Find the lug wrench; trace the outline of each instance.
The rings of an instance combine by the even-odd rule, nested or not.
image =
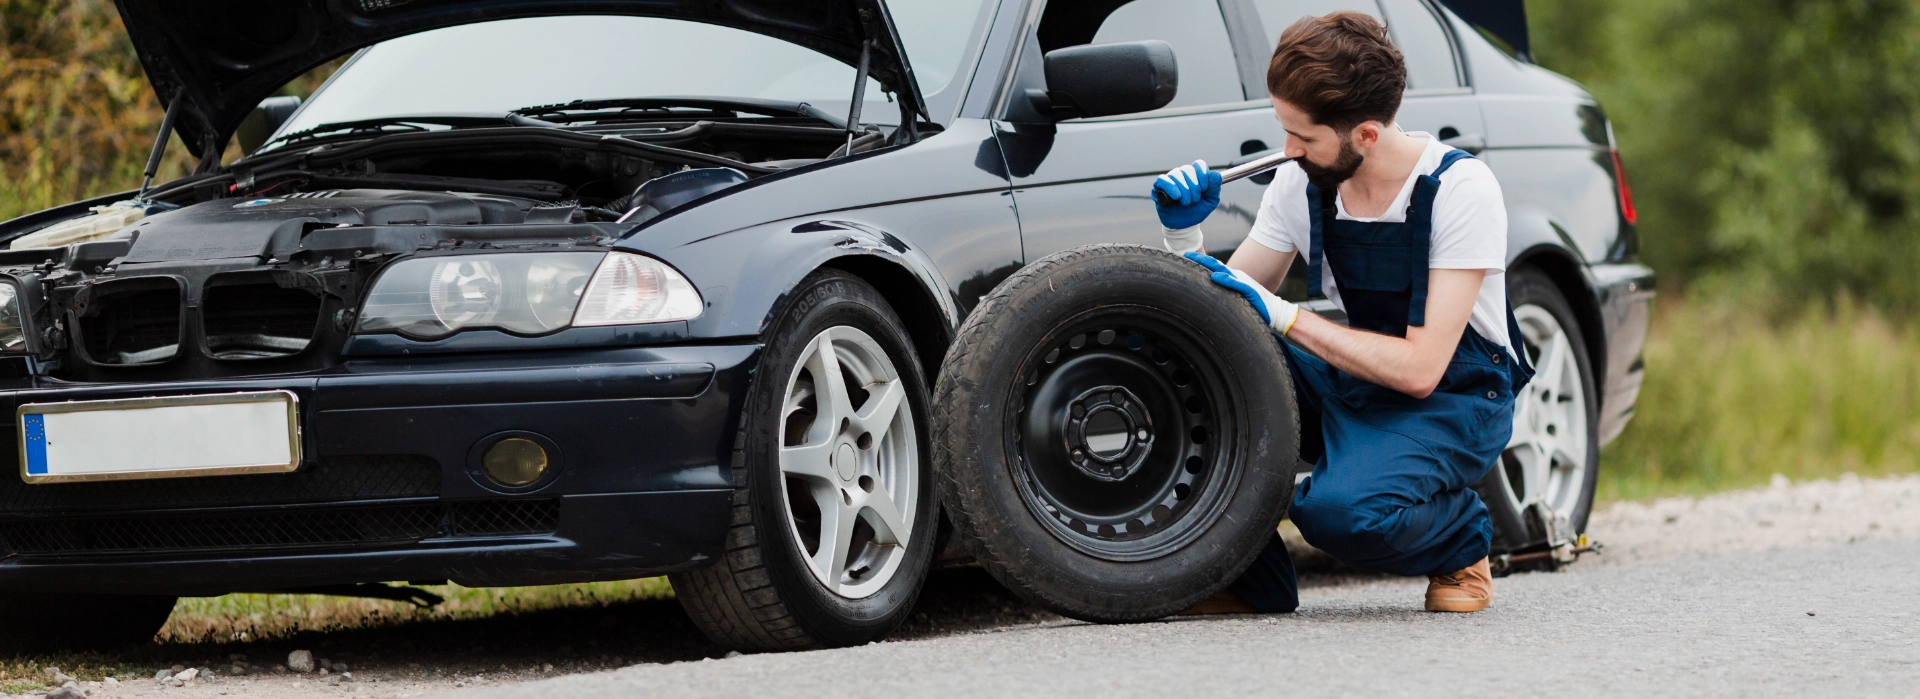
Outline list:
[[[1221,175],[1223,184],[1231,182],[1274,169],[1295,159],[1284,155],[1284,152],[1277,152],[1270,155],[1218,171]],[[1157,202],[1165,207],[1178,204],[1165,194],[1156,189],[1154,193]]]

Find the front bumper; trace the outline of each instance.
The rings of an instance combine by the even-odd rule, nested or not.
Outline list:
[[[354,359],[325,374],[152,384],[71,384],[31,378],[0,385],[0,406],[9,416],[20,404],[287,389],[299,396],[306,454],[298,473],[28,485],[11,474],[0,477],[0,589],[207,595],[359,582],[448,580],[470,586],[526,585],[634,578],[697,567],[721,552],[731,497],[731,455],[744,392],[758,346],[723,345]],[[481,448],[503,434],[530,436],[550,447],[550,476],[524,489],[492,484],[478,469]]]

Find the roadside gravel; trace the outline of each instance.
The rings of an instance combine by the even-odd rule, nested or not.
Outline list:
[[[153,667],[141,678],[124,678],[116,685],[79,683],[95,699],[126,697],[260,697],[268,699],[411,696],[489,688],[489,696],[565,695],[594,688],[666,686],[681,694],[747,689],[733,680],[702,686],[712,672],[681,661],[726,662],[727,650],[704,642],[671,601],[655,600],[608,609],[548,612],[510,620],[448,623],[321,634],[300,646],[335,663],[351,663],[349,673],[229,675],[225,662],[214,674],[174,687],[153,680]],[[1499,582],[1504,601],[1535,608],[1518,612],[1551,617],[1556,606],[1591,610],[1582,590],[1601,595],[1619,584],[1648,584],[1689,571],[1692,559],[1715,558],[1744,571],[1768,555],[1796,561],[1867,555],[1874,547],[1834,547],[1871,540],[1920,540],[1920,476],[1788,483],[1778,476],[1770,487],[1708,496],[1611,505],[1594,515],[1588,531],[1604,548],[1559,574],[1520,574]],[[937,571],[912,619],[893,641],[935,641],[913,657],[991,646],[989,639],[1061,634],[1045,642],[1092,653],[1114,653],[1108,638],[1127,638],[1134,653],[1180,639],[1201,651],[1214,642],[1229,650],[1254,641],[1243,632],[1263,632],[1274,618],[1238,617],[1115,627],[1089,626],[1061,619],[1021,603],[975,568]],[[1303,612],[1279,622],[1335,622],[1368,625],[1400,619],[1379,631],[1410,638],[1470,632],[1436,627],[1434,616],[1415,613],[1421,582],[1345,569],[1303,551]],[[260,643],[244,648],[262,668],[285,663],[293,645]],[[776,655],[746,659],[767,672],[790,662]],[[1289,632],[1333,639],[1340,633],[1311,625]],[[1712,584],[1741,584],[1740,572],[1706,576]],[[1629,633],[1632,628],[1602,625],[1595,633]],[[1496,615],[1476,615],[1471,627],[1495,623]],[[980,663],[1010,662],[983,649]],[[1690,608],[1691,621],[1722,618]],[[1544,658],[1513,658],[1514,663],[1544,663]],[[750,668],[729,665],[729,677]],[[1901,636],[1913,658],[1912,636]],[[556,685],[543,680],[571,675]],[[611,685],[594,678],[623,678]]]

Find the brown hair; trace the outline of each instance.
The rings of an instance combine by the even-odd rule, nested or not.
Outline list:
[[[1318,17],[1305,17],[1292,24],[1281,35],[1268,69],[1267,86],[1270,94],[1305,112],[1315,123],[1331,127],[1343,133],[1368,120],[1391,123],[1399,107],[1407,82],[1404,58],[1390,41],[1385,27],[1365,13],[1342,11]]]

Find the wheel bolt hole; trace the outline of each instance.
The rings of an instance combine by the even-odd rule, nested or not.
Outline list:
[[[1166,521],[1171,515],[1171,509],[1165,505],[1157,505],[1151,512],[1153,519],[1156,523],[1161,523]]]
[[[1138,440],[1143,442],[1149,439],[1150,435],[1146,429],[1139,429],[1135,435]]]
[[[1069,343],[1069,347],[1076,350],[1084,347],[1087,341],[1087,336],[1084,334],[1079,334],[1072,338]]]
[[[1197,396],[1189,396],[1185,402],[1185,408],[1189,413],[1196,414],[1203,412],[1206,404]]]
[[[1056,363],[1059,358],[1060,353],[1059,349],[1054,349],[1045,356],[1044,361],[1049,364]]]
[[[1175,485],[1174,491],[1175,499],[1183,501],[1191,494],[1191,487],[1187,484],[1181,483]]]
[[[1096,339],[1099,344],[1106,345],[1110,345],[1116,338],[1116,333],[1112,330],[1103,330],[1097,335]]]
[[[1101,537],[1115,537],[1116,531],[1113,526],[1105,524],[1099,525],[1098,532]]]
[[[1084,405],[1078,404],[1073,405],[1071,410],[1073,417],[1078,418],[1084,417],[1086,413],[1086,409]]]
[[[1187,458],[1185,462],[1185,469],[1188,474],[1199,474],[1203,466],[1203,461],[1199,456],[1195,455]]]
[[[1164,364],[1168,362],[1170,358],[1168,354],[1165,350],[1156,347],[1151,353],[1150,357],[1155,364]]]
[[[872,493],[874,491],[875,483],[874,479],[870,476],[863,475],[858,480],[858,484],[862,490],[868,493]]]
[[[1125,340],[1126,345],[1129,349],[1138,350],[1144,347],[1145,339],[1142,335],[1130,334]]]
[[[1193,443],[1198,444],[1205,444],[1208,440],[1209,434],[1204,426],[1194,426],[1190,433],[1190,438]]]
[[[1191,381],[1191,376],[1184,369],[1173,372],[1172,379],[1173,383],[1178,386],[1187,386]]]
[[[1129,534],[1130,533],[1137,534],[1145,531],[1147,527],[1145,523],[1139,519],[1132,519],[1127,524]]]
[[[1545,428],[1546,433],[1551,436],[1556,435],[1557,431],[1556,426],[1550,424]]]
[[[867,450],[872,448],[873,444],[873,438],[871,432],[865,432],[860,435],[856,441],[858,448],[862,450]]]
[[[1080,450],[1077,449],[1072,451],[1072,459],[1076,462],[1080,462],[1085,460],[1085,454]]]

